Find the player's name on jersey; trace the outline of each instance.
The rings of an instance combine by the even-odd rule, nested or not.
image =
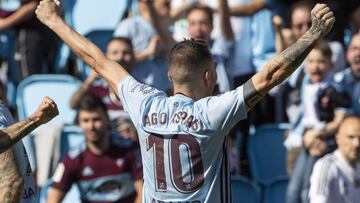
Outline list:
[[[24,190],[22,197],[22,199],[36,198],[35,197],[35,190],[33,188],[29,187],[27,188],[22,189]]]
[[[144,125],[145,127],[157,125],[167,125],[169,121],[170,120],[172,125],[173,124],[180,124],[185,125],[190,129],[194,131],[197,131],[200,127],[200,122],[192,115],[184,111],[180,111],[175,113],[171,119],[169,119],[169,118],[168,114],[164,112],[156,113],[151,113],[145,116],[143,120],[144,121]]]
[[[178,201],[167,201],[157,200],[153,198],[151,202],[152,203],[202,203],[202,202],[198,200],[190,201],[180,201],[182,202]]]

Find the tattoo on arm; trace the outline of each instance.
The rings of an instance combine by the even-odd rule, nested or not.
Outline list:
[[[316,40],[308,31],[296,42],[274,58],[269,62],[263,70],[254,75],[252,79],[253,83],[260,95],[265,95],[270,89],[284,81],[287,77],[297,69],[311,50],[315,44]]]
[[[23,178],[22,178],[18,168],[17,161],[15,154],[12,148],[0,154],[0,175],[1,173],[0,180],[0,202],[5,203],[13,203],[20,202],[21,195],[23,190]]]
[[[0,130],[0,154],[11,147],[14,144],[38,127],[39,125],[34,118],[31,117],[25,120],[21,121],[20,121],[2,130]]]
[[[251,79],[250,79],[244,84],[243,88],[244,100],[245,100],[246,108],[247,112],[251,110],[263,97],[255,88],[253,83]]]

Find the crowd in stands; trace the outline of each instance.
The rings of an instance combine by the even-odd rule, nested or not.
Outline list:
[[[328,4],[336,18],[335,26],[324,41],[319,41],[296,72],[285,82],[270,92],[249,114],[247,119],[238,123],[229,135],[231,173],[252,179],[247,145],[251,130],[265,124],[289,123],[289,127],[284,136],[284,145],[287,155],[286,166],[289,179],[285,202],[347,202],[345,198],[360,201],[360,144],[349,150],[345,150],[349,132],[359,143],[360,108],[360,0],[341,1],[337,0],[222,0],[122,0],[112,4],[119,6],[119,13],[104,16],[117,16],[116,24],[104,28],[100,25],[94,25],[85,35],[95,31],[110,30],[113,35],[109,38],[106,34],[106,43],[101,44],[108,58],[119,63],[138,80],[164,91],[169,95],[173,94],[171,82],[167,72],[167,55],[175,43],[186,38],[200,39],[208,46],[216,62],[217,84],[215,95],[231,90],[243,84],[264,67],[267,61],[300,38],[311,26],[311,9],[319,2]],[[60,201],[73,183],[78,183],[83,200],[94,201],[131,202],[140,200],[142,167],[135,130],[118,97],[106,82],[94,71],[85,70],[72,53],[64,54],[64,46],[53,33],[36,19],[34,13],[38,0],[6,0],[0,2],[0,95],[8,95],[8,100],[4,101],[16,114],[16,102],[9,97],[11,84],[16,87],[31,74],[69,74],[83,82],[68,101],[68,106],[78,112],[73,124],[78,125],[84,132],[86,144],[70,150],[51,175],[53,183],[48,195],[55,202]],[[100,18],[108,10],[95,10],[98,4],[106,4],[113,1],[62,0],[64,18],[73,25],[77,3],[87,2],[90,11],[97,11],[86,15]],[[336,200],[329,200],[332,187],[342,187],[342,194],[332,194]],[[340,178],[341,186],[331,185],[329,177]],[[339,177],[339,170],[348,172]],[[65,58],[67,63],[58,63]],[[336,168],[338,162],[343,168]],[[114,131],[108,132],[109,125]],[[356,129],[347,131],[351,126]],[[351,156],[346,153],[358,153]]]

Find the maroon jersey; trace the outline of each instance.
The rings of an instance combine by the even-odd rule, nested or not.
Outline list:
[[[134,186],[134,181],[142,179],[142,166],[140,149],[137,147],[132,147],[125,143],[126,141],[116,138],[112,138],[110,149],[105,154],[100,156],[94,154],[84,145],[70,150],[58,167],[53,177],[53,182],[52,187],[56,188],[66,193],[71,187],[74,182],[78,185],[81,195],[82,200],[91,203],[109,202],[126,203],[133,203],[136,196],[136,192]]]
[[[122,116],[126,116],[127,118],[127,113],[124,111],[123,106],[120,100],[117,95],[113,92],[110,92],[109,86],[105,80],[99,79],[94,82],[91,86],[89,92],[93,95],[98,97],[102,99],[108,110],[108,113],[111,119],[117,118]]]

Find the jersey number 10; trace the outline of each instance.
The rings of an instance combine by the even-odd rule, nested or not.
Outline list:
[[[182,193],[191,193],[197,190],[203,185],[204,181],[204,176],[202,160],[200,147],[197,141],[193,136],[189,135],[185,135],[175,135],[169,138],[169,147],[168,152],[170,173],[173,187],[177,190]],[[156,187],[157,191],[167,192],[167,185],[165,173],[164,146],[164,136],[156,134],[151,134],[148,138],[147,151],[149,151],[152,147],[154,151],[154,159],[156,182]],[[185,161],[180,159],[185,157],[189,164],[189,171],[182,171],[181,162]],[[184,181],[183,172],[191,177],[189,181]],[[183,145],[186,149],[184,154],[184,150],[180,152],[180,146]]]

